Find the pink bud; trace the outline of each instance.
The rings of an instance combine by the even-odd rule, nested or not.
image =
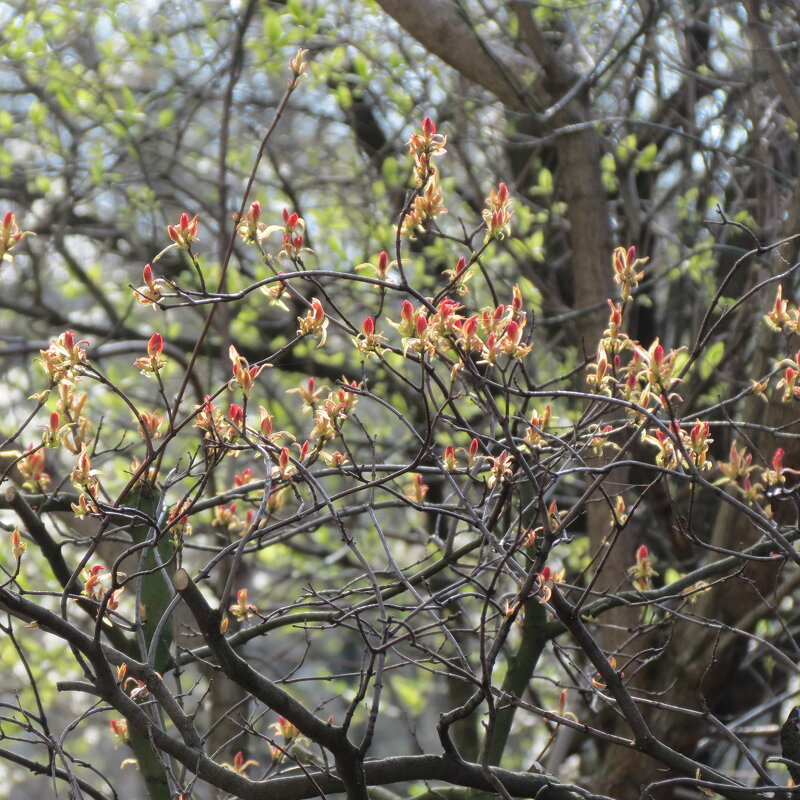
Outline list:
[[[466,263],[466,258],[462,256],[459,258],[455,268],[455,275],[458,276],[463,272],[466,267],[467,261]]]
[[[626,260],[628,265],[630,265],[635,261],[636,257],[636,249],[635,245],[631,245],[626,254]]]
[[[383,275],[387,271],[389,263],[389,259],[387,251],[382,251],[379,255],[378,264],[379,272]]]
[[[409,300],[403,300],[401,311],[401,316],[404,321],[411,321],[413,314],[413,307]]]
[[[5,212],[3,219],[3,229],[10,230],[13,225],[15,221],[15,214],[9,210]]]
[[[783,469],[783,463],[785,452],[783,448],[778,448],[775,452],[772,461],[772,466],[774,471],[780,474]]]
[[[182,230],[187,228],[190,223],[190,219],[187,213],[183,212],[180,217],[179,226]]]
[[[506,335],[511,342],[515,344],[518,344],[521,337],[521,331],[518,324],[512,320],[508,325],[506,329]]]
[[[64,345],[66,349],[72,350],[75,344],[74,333],[71,329],[64,332]]]
[[[152,357],[158,355],[160,355],[163,349],[163,336],[157,332],[150,337],[148,344],[148,355]]]
[[[143,279],[146,285],[150,285],[153,281],[153,272],[151,264],[148,263],[143,266]]]
[[[422,336],[428,328],[428,322],[426,317],[424,313],[420,313],[417,317],[416,324],[416,329],[418,336]]]
[[[436,133],[436,126],[428,115],[422,121],[421,127],[424,133],[428,136],[430,136]]]
[[[362,326],[362,332],[367,336],[371,336],[374,334],[375,328],[373,317],[369,316],[364,319]]]
[[[637,561],[642,562],[648,559],[649,555],[648,549],[645,545],[641,545],[636,552],[636,557]]]
[[[504,204],[508,199],[509,195],[509,191],[507,185],[502,182],[498,184],[497,199],[498,204]]]
[[[50,413],[50,430],[54,432],[58,430],[60,420],[58,412],[54,411]]]
[[[231,403],[229,408],[228,415],[231,420],[238,425],[242,424],[244,417],[243,409],[235,403]]]

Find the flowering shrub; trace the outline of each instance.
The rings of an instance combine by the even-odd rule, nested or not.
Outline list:
[[[299,797],[342,791],[363,800],[368,785],[423,778],[524,796],[583,795],[543,769],[523,770],[511,726],[526,726],[538,750],[550,744],[536,732],[536,719],[637,748],[685,779],[739,796],[733,779],[659,743],[639,710],[655,704],[650,660],[673,664],[676,627],[712,624],[688,606],[756,561],[772,569],[769,595],[784,562],[799,564],[793,515],[796,473],[782,446],[759,452],[723,397],[708,403],[694,383],[710,341],[701,327],[694,348],[638,339],[626,326],[648,274],[633,245],[602,255],[619,288],[598,343],[585,342],[592,357],[559,373],[554,355],[536,334],[537,289],[492,275],[491,260],[514,237],[517,197],[504,181],[490,188],[473,224],[444,230],[447,139],[427,116],[409,138],[410,193],[390,240],[373,261],[335,269],[314,262],[311,225],[294,209],[271,210],[246,196],[228,232],[264,274],[238,284],[202,250],[203,215],[186,212],[163,232],[165,248],[142,269],[143,285],[128,288],[130,300],[156,313],[161,331],[135,343],[136,357],[106,370],[99,341],[61,330],[39,354],[40,383],[24,423],[3,445],[9,454],[7,510],[14,515],[0,600],[16,637],[47,635],[68,644],[83,683],[61,687],[99,697],[116,746],[130,749],[151,798],[187,796],[196,780],[232,795]],[[415,702],[439,696],[441,683],[458,684],[467,702],[451,703],[438,719],[438,751],[385,762],[379,735]],[[221,343],[215,336],[215,314],[230,314],[254,298],[280,321],[281,336]],[[740,393],[790,407],[800,395],[798,354],[779,361]],[[694,514],[711,502],[729,507],[746,532],[722,544],[699,529]],[[452,268],[428,276],[414,266],[412,240],[438,236]],[[779,290],[765,321],[777,335],[796,333],[800,313]],[[212,718],[202,706],[205,695],[223,677],[239,688],[244,698]],[[592,727],[599,704],[614,704],[629,728],[625,737]],[[181,348],[167,323],[204,314],[192,348]],[[5,213],[0,239],[6,263],[23,237],[13,212]],[[176,278],[158,272],[166,252],[186,258],[191,271]],[[648,495],[658,493],[673,522],[656,532]],[[223,756],[208,741],[222,721],[236,726]],[[307,68],[302,50],[291,60],[287,101]],[[460,732],[469,724],[484,743],[470,753]],[[283,641],[300,663],[286,668]],[[225,352],[224,368],[203,362]],[[501,763],[517,773],[489,771]],[[645,605],[649,613],[620,616]]]

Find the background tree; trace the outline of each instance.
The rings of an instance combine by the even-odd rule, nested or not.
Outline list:
[[[377,4],[273,3],[61,6],[3,7],[0,199],[17,215],[3,218],[4,504],[9,535],[2,656],[14,676],[3,696],[3,754],[16,780],[36,771],[70,783],[73,793],[110,797],[121,750],[99,765],[87,746],[112,732],[136,761],[151,798],[227,791],[242,797],[304,797],[345,790],[352,798],[393,782],[400,796],[481,789],[512,796],[675,794],[702,787],[736,798],[786,780],[785,768],[769,763],[796,690],[796,497],[796,259],[797,17],[790,4],[643,3],[582,5],[382,0]],[[289,101],[303,67],[285,64],[302,45],[312,65]]]

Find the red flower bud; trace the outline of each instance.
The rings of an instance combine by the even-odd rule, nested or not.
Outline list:
[[[163,338],[161,334],[155,331],[148,341],[148,355],[151,357],[158,355],[160,355],[163,349]]]
[[[508,325],[506,329],[506,335],[511,342],[515,344],[519,344],[519,339],[521,336],[521,330],[516,322],[512,320]]]
[[[421,126],[423,131],[426,135],[430,136],[436,133],[436,126],[428,115],[422,121]]]

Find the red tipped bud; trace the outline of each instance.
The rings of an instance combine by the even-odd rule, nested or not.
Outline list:
[[[661,366],[663,362],[664,354],[664,348],[659,343],[653,350],[653,360],[657,366]]]
[[[508,325],[506,329],[506,335],[511,342],[518,345],[522,332],[519,326],[516,322],[512,320]]]
[[[518,284],[514,284],[512,291],[512,301],[511,305],[513,310],[516,315],[522,310],[523,300],[520,288]]]
[[[163,349],[163,338],[161,334],[155,331],[148,341],[148,355],[151,357],[161,354]]]
[[[264,438],[269,438],[273,430],[273,419],[271,414],[262,406],[259,407],[260,417],[260,430]]]
[[[228,415],[231,421],[235,424],[241,426],[244,420],[244,413],[242,408],[236,404],[232,403],[229,408]]]

